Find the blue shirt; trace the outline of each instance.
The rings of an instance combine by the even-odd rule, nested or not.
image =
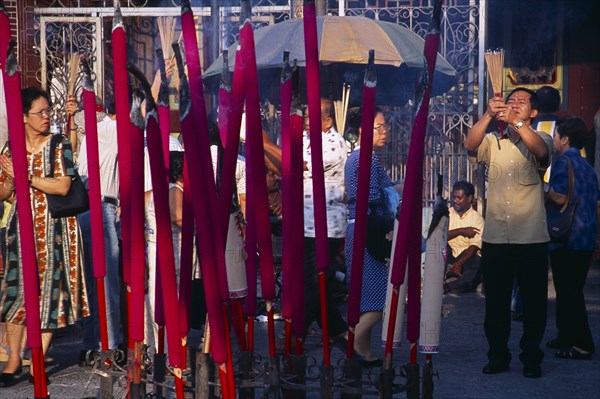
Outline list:
[[[597,202],[600,198],[598,183],[594,170],[586,160],[582,158],[578,149],[571,147],[560,156],[556,157],[553,163],[549,185],[556,193],[567,195],[569,187],[568,178],[568,164],[565,157],[568,157],[572,163],[574,178],[574,191],[573,195],[574,199],[579,201],[576,210],[575,215],[568,242],[561,244],[550,243],[549,250],[552,251],[562,248],[584,251],[591,251],[594,249],[597,230],[596,207]]]

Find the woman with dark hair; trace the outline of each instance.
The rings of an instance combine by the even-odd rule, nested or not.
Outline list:
[[[547,342],[546,347],[557,349],[556,356],[560,358],[588,360],[592,358],[592,354],[595,350],[594,340],[590,331],[583,292],[592,254],[595,248],[598,231],[597,220],[597,209],[600,198],[597,178],[593,169],[585,159],[581,157],[580,150],[585,145],[587,136],[587,127],[584,121],[577,117],[568,117],[559,123],[553,139],[555,151],[559,154],[552,166],[547,200],[559,205],[566,204],[569,187],[569,159],[572,166],[573,180],[573,199],[577,204],[574,218],[567,242],[563,243],[550,243],[549,248],[551,265],[556,293],[556,323],[558,331],[558,337]]]
[[[386,298],[388,267],[387,263],[377,259],[365,248],[364,257],[364,265],[360,309],[360,318],[355,330],[354,352],[361,357],[363,367],[380,367],[383,363],[371,352],[371,333],[374,326],[382,319]],[[348,197],[349,221],[347,226],[345,248],[347,274],[350,282],[352,275],[352,256],[354,236],[354,223],[356,204],[359,167],[360,147],[357,147],[348,157],[345,167],[345,183]],[[399,192],[401,187],[392,182],[377,156],[373,154],[372,158],[369,188],[369,213],[375,212],[381,215],[385,210],[385,190],[393,186]],[[388,128],[382,111],[378,108],[375,113],[373,133],[373,149],[382,147],[386,144],[388,137]],[[361,118],[354,118],[359,122]]]
[[[54,150],[54,164],[50,164],[51,136],[49,131],[50,97],[45,91],[37,88],[22,89],[23,114],[29,171],[30,191],[36,247],[36,254],[40,288],[40,314],[42,333],[42,348],[45,355],[51,341],[53,331],[75,323],[79,318],[88,316],[88,308],[82,261],[81,235],[76,217],[52,218],[48,209],[47,194],[65,195],[69,192],[74,171],[71,143],[64,136]],[[0,310],[1,321],[7,323],[8,341],[10,350],[8,362],[0,377],[0,384],[7,386],[14,384],[21,371],[22,360],[19,349],[25,328],[25,313],[21,250],[18,234],[18,200],[9,215],[6,237],[7,252]],[[13,165],[9,148],[5,148],[0,157],[0,200],[4,200],[12,195],[15,189]],[[54,177],[46,177],[50,170],[54,170]]]

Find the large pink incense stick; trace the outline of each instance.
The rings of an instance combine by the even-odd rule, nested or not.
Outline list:
[[[310,137],[313,190],[316,257],[316,265],[319,272],[319,282],[321,297],[322,340],[323,344],[324,366],[330,366],[330,353],[329,332],[327,316],[326,283],[324,271],[329,266],[327,238],[326,202],[324,180],[324,169],[322,151],[322,144],[320,94],[320,81],[315,3],[314,0],[304,0],[303,15],[306,61],[306,71]]]
[[[231,137],[231,144],[227,146],[227,136],[229,136],[229,126],[231,118],[231,106],[233,101],[240,104],[234,104],[234,108],[241,109],[243,90],[237,90],[234,99],[232,92],[232,75],[229,70],[228,51],[224,49],[219,95],[218,113],[219,117],[218,122],[221,142],[224,148],[224,152],[218,151],[217,158],[217,176],[220,183],[219,190],[220,205],[218,222],[222,223],[226,251],[230,250],[230,245],[236,245],[228,241],[229,237],[234,237],[234,231],[230,232],[229,228],[231,203],[226,200],[233,197],[233,180],[235,171],[239,141],[239,129],[231,132],[236,134]],[[242,352],[247,350],[242,300],[235,288],[242,287],[233,280],[242,279],[245,283],[245,269],[239,269],[226,261],[232,316],[232,324]]]
[[[272,302],[275,297],[274,271],[267,191],[264,170],[264,150],[263,143],[259,93],[253,30],[250,22],[246,21],[240,32],[241,54],[244,60],[244,79],[246,90],[246,102],[247,128],[246,137],[247,141],[246,148],[247,158],[252,165],[251,172],[249,180],[253,186],[254,208],[247,208],[247,213],[255,212],[255,218],[259,255],[259,267],[261,279],[261,290],[262,296],[267,302],[267,308],[269,320],[269,330],[271,338],[269,342],[271,356],[275,356],[274,327],[272,316]]]
[[[227,356],[224,325],[221,305],[222,301],[219,291],[214,248],[212,247],[214,234],[207,228],[199,228],[197,233],[203,280],[211,334],[211,342],[213,357],[216,363],[222,364],[227,361]],[[198,156],[193,154],[193,147],[188,146],[187,138],[194,134],[198,123],[194,118],[194,109],[191,101],[189,84],[184,71],[183,62],[179,46],[175,43],[173,47],[178,66],[180,81],[180,114],[181,128],[186,146],[185,157],[190,169],[196,169],[197,166],[190,161]],[[190,177],[190,181],[184,193],[189,190],[193,194],[192,201],[194,217],[197,226],[210,226],[209,222],[208,209],[203,193],[202,180]],[[212,175],[212,164],[210,170]]]
[[[426,65],[425,78],[422,97],[418,103],[419,107],[413,125],[407,165],[407,171],[402,206],[400,212],[399,226],[394,253],[394,262],[392,266],[391,282],[393,286],[392,302],[390,311],[391,317],[389,321],[385,353],[386,355],[385,368],[391,367],[392,348],[395,324],[395,317],[398,301],[398,288],[404,282],[404,278],[409,250],[408,246],[410,234],[421,234],[421,230],[417,231],[411,225],[413,214],[416,210],[421,208],[421,200],[422,172],[425,131],[426,131],[429,101],[439,42],[439,35],[441,0],[435,0],[434,11],[428,32],[425,39],[424,54]],[[408,307],[419,305],[409,303]]]
[[[347,358],[351,357],[354,350],[354,329],[360,320],[360,307],[362,288],[366,237],[367,229],[367,218],[373,146],[373,127],[375,115],[375,102],[377,78],[374,67],[374,50],[369,50],[369,63],[365,74],[363,90],[362,115],[357,189],[352,260],[352,274],[350,284],[350,291],[348,307],[348,321],[349,329],[347,353]]]
[[[223,115],[224,116],[229,115],[229,109],[231,97],[231,72],[229,71],[228,54],[228,50],[224,50],[222,54],[223,60],[223,68],[221,74],[219,95],[218,104],[218,112],[219,116]],[[220,117],[218,121],[220,137],[223,148],[227,148],[227,139],[229,118],[225,117]]]
[[[157,245],[160,249],[158,253],[159,259],[158,264],[161,269],[161,276],[163,283],[162,297],[156,301],[162,301],[165,308],[172,310],[165,313],[167,329],[167,338],[169,345],[169,363],[177,369],[181,369],[182,365],[180,318],[178,309],[177,286],[171,225],[170,221],[168,183],[165,177],[167,173],[163,157],[162,140],[161,133],[154,101],[151,96],[150,86],[142,72],[133,65],[129,63],[128,68],[141,82],[146,93],[147,125],[146,123],[148,149],[150,161],[153,190],[153,196],[156,212],[157,234]],[[181,379],[181,374],[175,376]]]
[[[103,352],[108,350],[108,336],[104,279],[106,275],[106,267],[104,233],[104,228],[101,195],[100,169],[96,112],[96,96],[88,62],[84,61],[83,101],[88,165],[88,183],[90,210],[91,233],[93,245],[92,252],[94,275],[96,279],[97,289],[101,344]]]
[[[162,139],[163,157],[167,173],[169,171],[170,161],[169,153],[170,123],[169,89],[169,78],[167,78],[165,61],[163,51],[160,49],[155,50],[158,61],[161,80],[157,102],[157,109]]]
[[[195,22],[189,1],[183,1],[181,8],[181,19],[183,36],[189,80],[189,85],[196,124],[194,129],[184,136],[185,145],[193,151],[185,151],[185,157],[189,160],[191,170],[200,171],[199,183],[205,186],[200,192],[193,188],[195,179],[192,179],[192,194],[202,195],[206,202],[206,210],[215,210],[219,209],[214,176],[210,152],[210,140],[204,98],[201,67],[199,56]],[[211,229],[210,239],[213,243],[214,260],[218,277],[218,286],[221,300],[226,301],[229,297],[224,254],[225,248],[224,239],[218,240],[213,237],[225,237],[222,233],[223,229],[218,220],[217,211],[207,211],[208,219],[204,220]],[[198,213],[194,207],[194,214]],[[197,226],[201,225],[197,220]]]
[[[244,67],[244,63],[239,51],[236,54],[236,60],[231,89],[229,95],[229,104],[223,110],[219,109],[219,125],[221,136],[224,132],[220,129],[227,129],[226,134],[226,139],[223,143],[225,150],[223,156],[221,179],[221,183],[219,192],[220,204],[219,219],[222,226],[228,226],[231,204],[224,199],[232,198],[233,192],[236,163],[240,138],[240,131],[245,95],[243,71]],[[227,119],[227,124],[221,128],[221,119]],[[223,238],[225,240],[227,236],[227,229],[224,227]]]
[[[130,233],[131,247],[130,251],[131,261],[131,307],[132,313],[129,317],[129,331],[131,339],[135,342],[143,342],[145,330],[144,325],[145,288],[146,277],[145,254],[144,178],[143,166],[144,162],[144,121],[141,111],[141,103],[142,99],[134,94],[131,109],[131,124],[129,129],[130,137],[131,168],[130,193]]]
[[[7,51],[8,55],[2,72],[5,98],[12,100],[6,102],[8,131],[11,145],[10,149],[13,165],[16,196],[18,210],[19,236],[22,261],[26,319],[27,337],[28,346],[32,349],[32,359],[36,377],[34,381],[35,399],[48,397],[42,348],[39,302],[40,292],[33,224],[28,173],[28,163],[26,151],[25,132],[23,121],[23,112],[21,94],[21,78],[18,67],[15,49],[16,42],[12,40]],[[0,18],[4,19],[4,12],[0,12]]]
[[[305,311],[304,244],[304,212],[295,212],[292,218],[293,222],[292,230],[290,234],[293,241],[292,249],[294,256],[292,267],[293,271],[292,278],[293,283],[292,296],[293,317],[292,324],[292,334],[297,337],[296,354],[302,354],[302,338],[306,330]],[[297,95],[295,94],[290,120],[290,152],[291,180],[290,185],[292,199],[291,211],[302,209],[304,197],[303,192],[303,126],[304,122]],[[300,70],[296,67],[293,80],[297,82]]]
[[[289,66],[289,52],[284,57],[285,65],[282,73],[281,96],[282,134],[282,214],[284,221],[282,235],[283,284],[282,289],[282,315],[286,320],[286,354],[291,354],[292,334],[299,337],[303,336],[305,327],[303,262],[304,214],[296,210],[303,208],[303,179],[302,126],[303,120],[298,97],[299,71],[295,64],[293,70]]]
[[[165,61],[163,57],[163,53],[161,49],[157,49],[156,51],[161,79],[156,107],[161,133],[161,139],[163,154],[163,159],[165,170],[164,177],[168,185],[169,179],[170,156],[169,151],[170,121],[169,96],[168,89],[168,80],[166,73]],[[154,322],[158,325],[157,350],[158,355],[164,353],[164,328],[165,324],[164,307],[163,301],[159,300],[155,300],[154,309]],[[159,265],[160,259],[160,255],[158,252],[162,250],[161,246],[157,244],[156,251],[156,261],[155,292],[154,298],[162,298],[162,279],[160,275],[161,266]],[[187,324],[187,317],[180,318]]]
[[[290,117],[292,98],[292,72],[289,60],[289,51],[285,51],[283,56],[284,62],[284,66],[282,72],[280,88],[281,108],[281,149],[282,153],[281,182],[282,216],[286,222],[282,226],[282,283],[281,306],[282,317],[286,320],[291,320],[293,315],[292,296],[291,294],[294,281],[291,277],[292,273],[292,265],[293,259],[291,233],[291,228],[294,222],[292,219],[294,213],[291,206],[291,167],[290,158],[291,144]]]
[[[130,125],[129,110],[129,87],[126,66],[127,61],[126,48],[126,36],[118,0],[115,5],[115,11],[113,21],[113,27],[111,40],[112,48],[114,84],[114,92],[116,115],[117,138],[119,153],[118,169],[119,173],[119,190],[121,217],[123,279],[126,285],[130,287],[131,253],[130,222],[131,204],[131,155],[130,151],[131,147],[129,129]],[[131,313],[131,304],[128,302],[128,313]]]
[[[194,229],[193,199],[191,193],[191,185],[188,164],[184,157],[184,164],[183,177],[184,183],[182,213],[181,242],[180,267],[180,282],[179,303],[182,338],[189,330],[189,314],[191,307],[191,284],[193,269],[194,237],[195,234]]]

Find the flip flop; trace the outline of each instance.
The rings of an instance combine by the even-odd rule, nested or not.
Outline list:
[[[571,347],[572,348],[557,351],[555,355],[556,357],[564,359],[579,360],[591,360],[592,358],[592,353],[583,353]]]

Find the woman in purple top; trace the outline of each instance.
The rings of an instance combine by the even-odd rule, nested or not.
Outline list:
[[[583,120],[577,117],[569,117],[559,123],[553,139],[555,149],[558,154],[552,166],[547,199],[558,205],[563,205],[566,201],[569,188],[567,158],[571,160],[574,177],[573,199],[578,203],[568,241],[564,243],[551,243],[549,247],[556,297],[556,323],[558,331],[558,337],[547,342],[546,347],[557,349],[556,356],[560,358],[590,360],[595,349],[588,322],[583,290],[597,236],[597,208],[599,199],[598,182],[592,167],[580,154],[580,150],[585,144],[587,136],[587,127]]]

